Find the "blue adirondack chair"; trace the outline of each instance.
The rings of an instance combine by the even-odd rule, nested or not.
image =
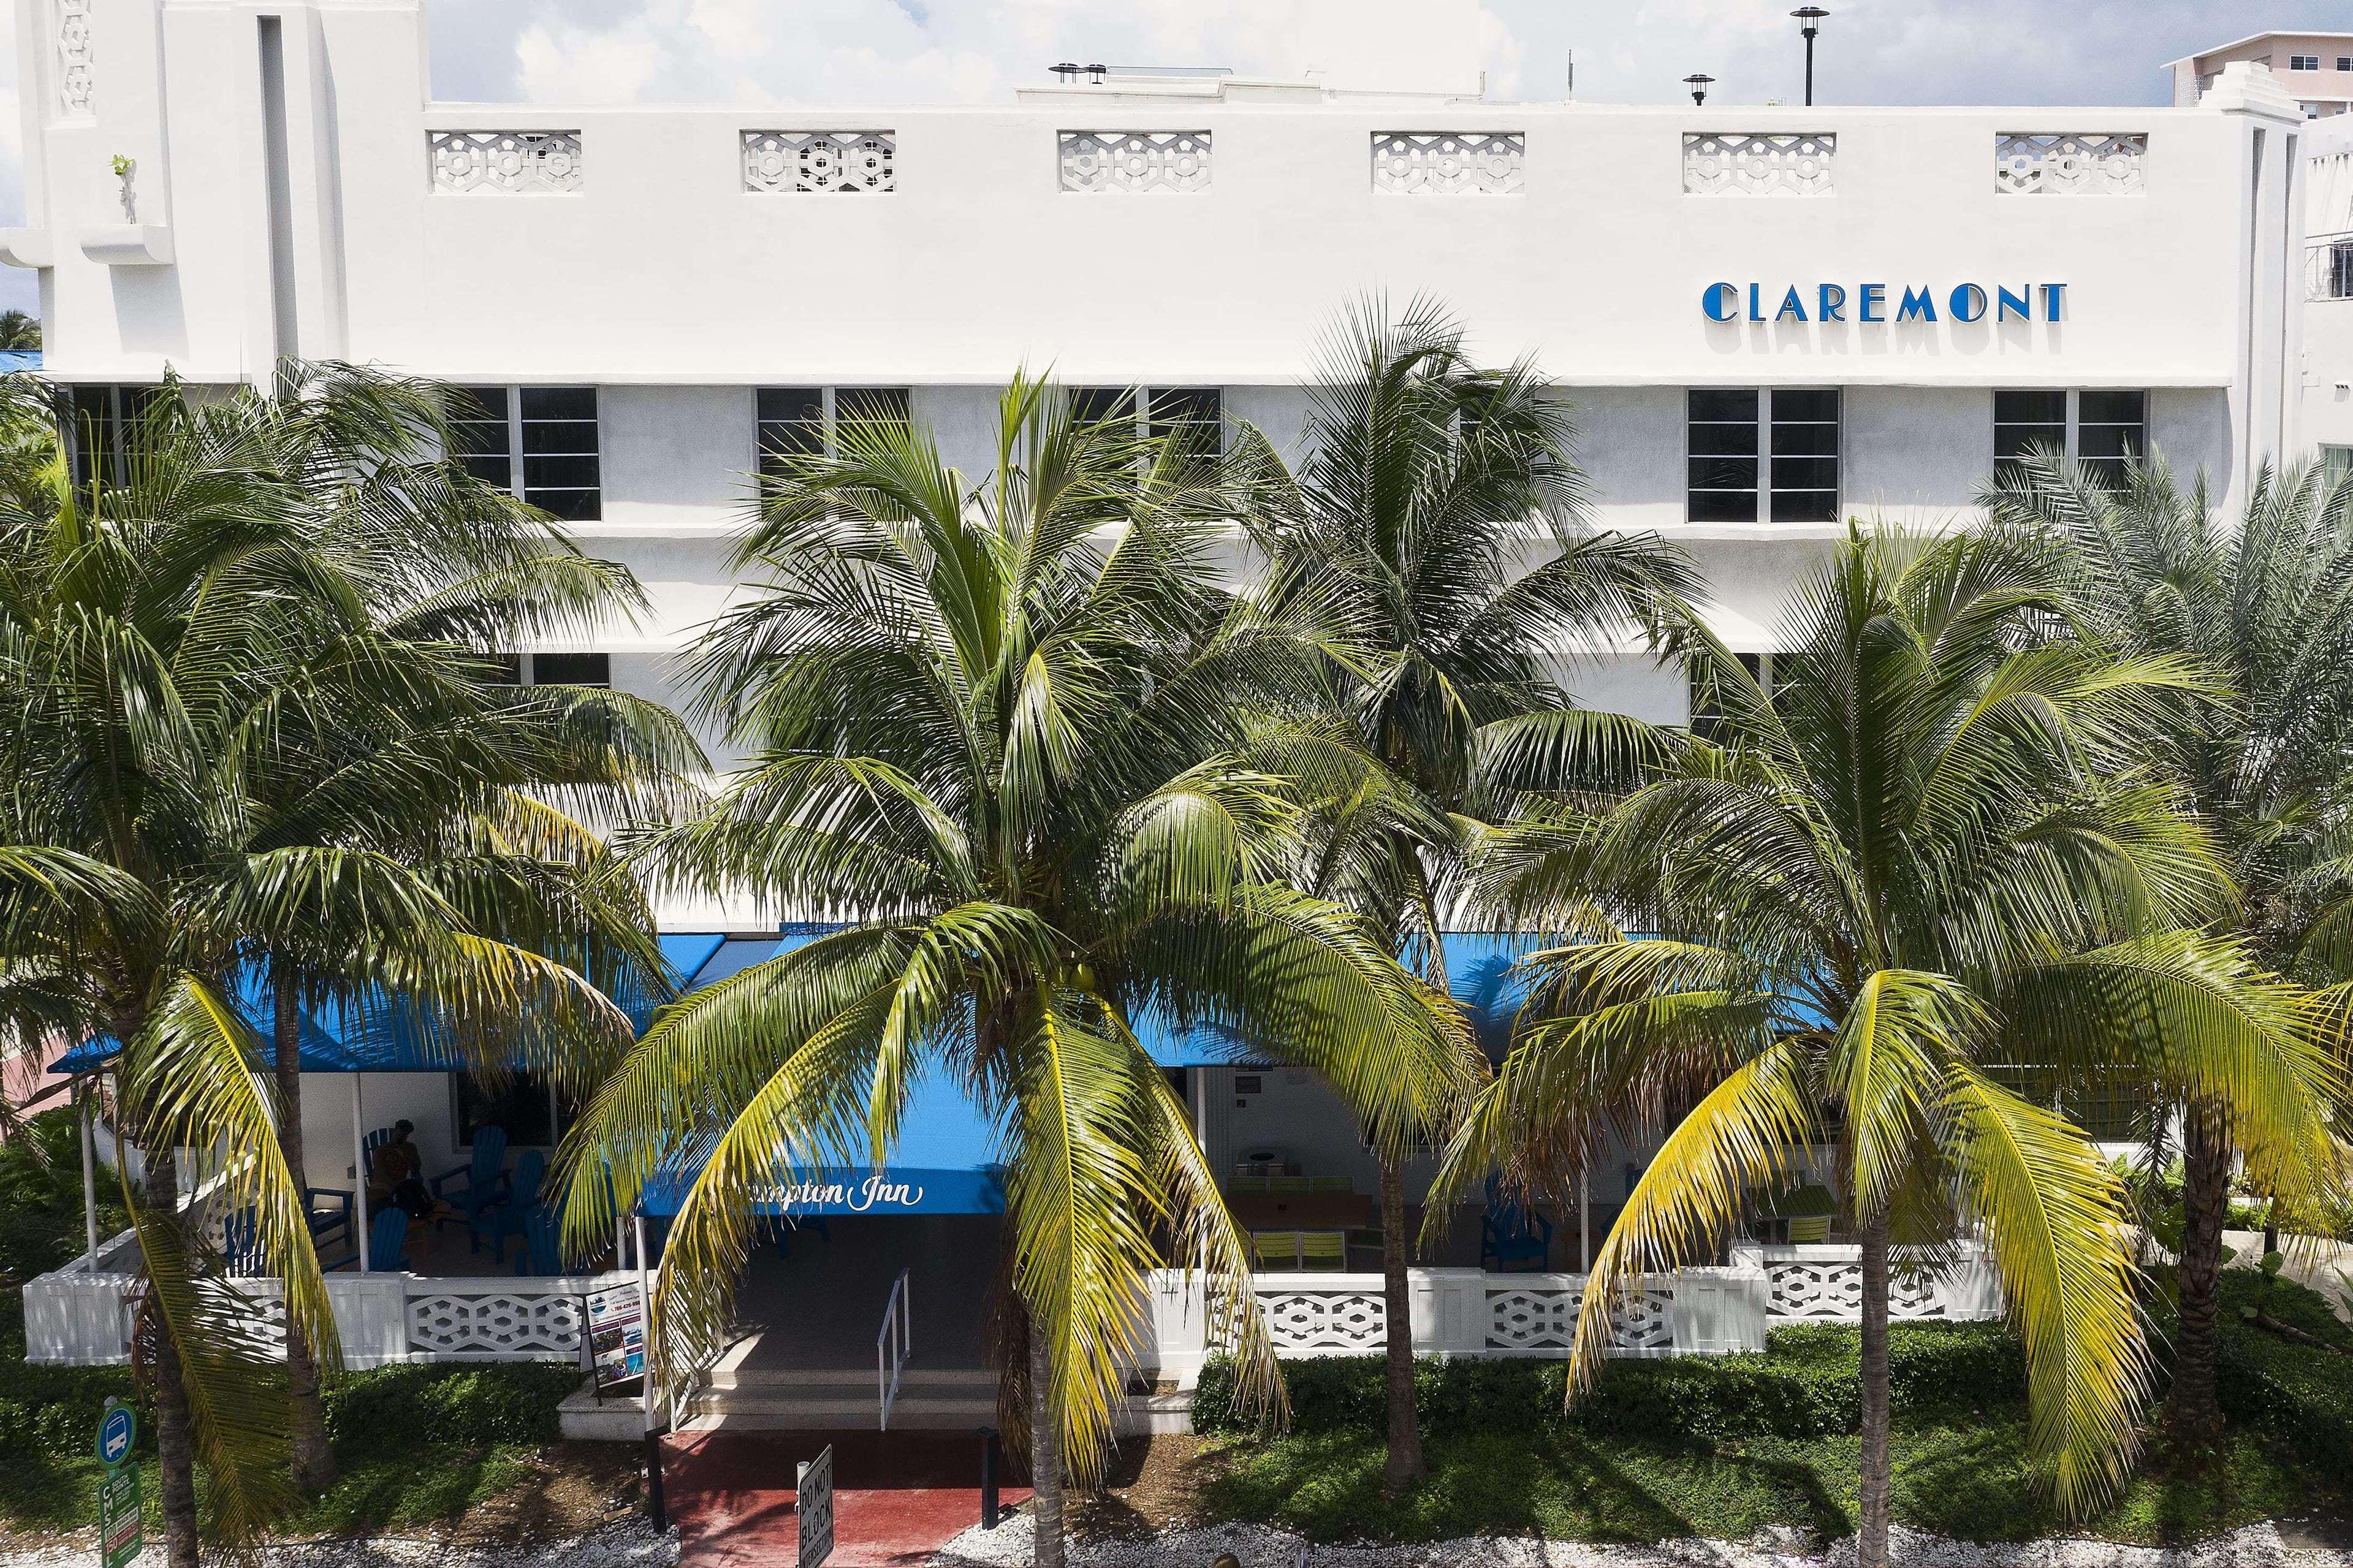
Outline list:
[[[544,1174],[545,1154],[534,1148],[520,1154],[508,1183],[508,1196],[475,1213],[470,1222],[471,1242],[475,1246],[487,1240],[501,1262],[508,1237],[522,1234],[529,1219],[539,1204],[539,1192]]]
[[[508,1196],[509,1182],[502,1168],[508,1136],[502,1127],[490,1126],[476,1129],[470,1162],[433,1178],[429,1185],[435,1197],[449,1206],[451,1213],[435,1217],[437,1225],[462,1217],[470,1226],[470,1251],[476,1250],[470,1227],[483,1211]],[[450,1191],[446,1184],[462,1177],[466,1185]]]
[[[1519,1203],[1501,1201],[1499,1184],[1492,1181],[1488,1187],[1488,1207],[1482,1220],[1481,1266],[1500,1271],[1531,1266],[1539,1272],[1546,1267],[1553,1228],[1548,1219]]]
[[[303,1189],[307,1219],[314,1246],[331,1236],[340,1234],[344,1245],[353,1245],[354,1234],[352,1228],[354,1211],[353,1193],[348,1190],[314,1187]],[[332,1208],[322,1208],[316,1205],[322,1198],[332,1201]]]
[[[369,1253],[367,1272],[400,1272],[409,1267],[404,1253],[410,1218],[405,1211],[387,1205],[375,1214],[369,1229]],[[359,1254],[355,1252],[330,1266],[337,1270],[357,1267]]]
[[[258,1223],[255,1209],[247,1207],[227,1214],[223,1221],[223,1254],[227,1274],[237,1277],[257,1275],[259,1267],[256,1236]]]
[[[531,1210],[522,1224],[522,1245],[514,1263],[515,1274],[545,1277],[561,1273],[561,1262],[554,1220],[543,1206]]]
[[[367,1134],[364,1139],[362,1155],[364,1162],[362,1174],[364,1181],[373,1181],[373,1161],[375,1154],[383,1147],[394,1139],[395,1128],[388,1126],[375,1129]]]

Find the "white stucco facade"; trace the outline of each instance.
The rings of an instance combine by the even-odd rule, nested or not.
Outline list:
[[[1995,462],[2001,393],[2057,393],[2065,438],[2092,441],[2093,394],[2127,394],[2132,432],[2233,496],[2256,461],[2309,451],[2310,426],[2353,410],[2319,385],[2353,373],[2353,347],[2306,350],[2306,139],[2319,133],[2261,66],[2230,65],[2192,108],[1820,109],[1509,103],[1295,83],[1166,78],[1041,87],[992,109],[480,106],[431,101],[418,0],[27,0],[17,6],[28,218],[0,238],[5,260],[39,268],[48,375],[72,385],[224,384],[259,377],[280,353],[351,359],[494,388],[594,388],[596,493],[576,533],[644,578],[655,614],[599,640],[619,685],[676,697],[670,654],[728,600],[723,555],[756,461],[758,388],[901,387],[959,462],[981,467],[992,388],[1024,364],[1081,385],[1217,388],[1224,415],[1295,447],[1316,335],[1341,304],[1367,290],[1443,298],[1493,359],[1533,354],[1576,407],[1600,527],[1655,529],[1699,558],[1735,644],[1767,652],[1789,580],[1852,514],[1957,524]],[[1834,497],[1810,520],[1709,517],[1694,498],[1694,391],[1836,391]],[[803,190],[746,174],[746,135],[884,134],[890,188]],[[1142,190],[1103,167],[1080,190],[1064,158],[1067,132],[1202,139],[1190,164]],[[1498,190],[1441,173],[1406,191],[1381,175],[1380,138],[1409,133],[1482,138]],[[1586,699],[1672,719],[1683,711],[1682,677],[1624,660],[1576,674]],[[512,180],[436,164],[451,133],[533,134]],[[1760,413],[1761,475],[1781,435]]]

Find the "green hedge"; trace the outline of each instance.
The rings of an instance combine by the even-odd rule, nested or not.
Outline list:
[[[1648,1440],[1715,1446],[1762,1436],[1800,1438],[1856,1430],[1860,1419],[1859,1331],[1844,1325],[1809,1325],[1775,1330],[1762,1355],[1613,1360],[1605,1363],[1595,1387],[1565,1411],[1566,1363],[1558,1361],[1424,1359],[1416,1363],[1416,1406],[1425,1430],[1438,1436],[1475,1430],[1533,1432],[1558,1426]],[[1900,1408],[1976,1408],[2023,1400],[2023,1350],[2005,1324],[1896,1324],[1890,1332],[1891,1386]],[[1379,1358],[1327,1358],[1282,1362],[1294,1432],[1382,1431],[1385,1425],[1384,1366]],[[1238,1407],[1232,1363],[1215,1359],[1204,1368],[1192,1412],[1196,1431],[1234,1432],[1250,1429],[1253,1422]]]
[[[364,1454],[387,1447],[407,1450],[425,1445],[466,1448],[534,1445],[556,1441],[560,1435],[558,1404],[582,1384],[583,1373],[577,1367],[515,1361],[474,1367],[442,1364],[401,1364],[354,1373],[332,1383],[325,1396],[328,1431],[339,1452]]]

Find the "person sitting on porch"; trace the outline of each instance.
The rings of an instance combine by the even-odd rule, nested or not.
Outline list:
[[[429,1218],[435,1211],[436,1203],[421,1178],[421,1155],[412,1141],[413,1123],[404,1119],[395,1123],[394,1137],[373,1154],[372,1187],[385,1190],[385,1202],[399,1208],[414,1219]]]

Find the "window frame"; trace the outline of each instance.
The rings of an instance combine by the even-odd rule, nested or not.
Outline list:
[[[1207,456],[1220,459],[1227,451],[1229,429],[1225,387],[1203,385],[1151,387],[1138,386],[1090,385],[1066,387],[1076,418],[1093,418],[1108,422],[1115,418],[1133,424],[1138,440],[1147,440],[1165,429],[1172,433],[1180,427],[1212,428],[1216,430],[1216,443]],[[1154,406],[1158,398],[1207,396],[1216,398],[1215,422],[1206,418],[1155,418]],[[1082,405],[1097,402],[1110,405],[1110,412],[1092,416]]]
[[[571,383],[526,384],[455,382],[452,388],[471,395],[495,391],[504,398],[506,481],[502,484],[478,471],[475,476],[566,524],[603,521],[604,483],[601,387],[595,384]],[[525,445],[525,426],[530,425],[587,425],[595,431],[593,452],[533,452]],[[530,480],[531,459],[575,459],[586,457],[595,464],[596,483],[589,486],[534,484]],[[522,409],[525,393],[586,392],[595,410],[589,418],[544,415],[527,417]],[[587,513],[576,516],[543,506],[534,495],[587,495],[590,499]],[[493,429],[499,421],[488,418],[453,419],[451,423]],[[489,458],[491,453],[452,450],[443,454],[462,463],[469,457]]]
[[[2306,55],[2291,53],[2288,69],[2292,72],[2310,71],[2316,72],[2321,69],[2320,63],[2322,57],[2318,55]]]
[[[2070,463],[2113,464],[2122,460],[2105,454],[2085,458],[2081,444],[2083,395],[2128,395],[2140,398],[2140,416],[2137,421],[2094,420],[2095,429],[2129,429],[2137,423],[2140,440],[2134,454],[2145,460],[2150,449],[2149,389],[2125,387],[2072,387],[2064,389],[2064,420],[2063,458]],[[2048,393],[2060,390],[2055,388],[2000,387],[1992,389],[1995,436],[1991,473],[1999,479],[2003,462],[2015,461],[2001,454],[2000,434],[2004,422],[1999,418],[2000,399],[2006,393]],[[2045,421],[2011,420],[2010,424],[2049,423]]]
[[[1682,421],[1684,524],[1698,526],[1817,526],[1825,522],[1835,524],[1844,513],[1845,450],[1844,387],[1835,385],[1685,387],[1685,411]],[[1694,455],[1739,457],[1743,454],[1694,454],[1691,432],[1695,422],[1739,428],[1745,421],[1737,419],[1694,420],[1693,398],[1699,394],[1753,394],[1757,398],[1755,450],[1746,458],[1757,464],[1754,509],[1748,518],[1696,518],[1693,512],[1692,462]],[[1828,454],[1802,452],[1777,454],[1774,445],[1777,396],[1825,394],[1832,399],[1832,449]],[[1776,494],[1811,495],[1822,493],[1821,486],[1776,486],[1773,467],[1778,454],[1797,461],[1828,456],[1836,478],[1829,492],[1831,498],[1828,519],[1775,519],[1772,511]],[[1825,423],[1820,420],[1791,418],[1784,421],[1793,427]],[[1707,486],[1709,493],[1740,493],[1739,490]]]
[[[763,394],[818,394],[819,442],[815,454],[831,461],[839,460],[840,396],[864,394],[900,397],[904,407],[904,418],[913,422],[913,386],[853,385],[812,387],[806,385],[765,384],[752,387],[753,415],[751,472],[762,482],[780,476],[781,467],[773,466],[765,432],[770,426],[810,423],[807,420],[764,418],[759,409]]]

